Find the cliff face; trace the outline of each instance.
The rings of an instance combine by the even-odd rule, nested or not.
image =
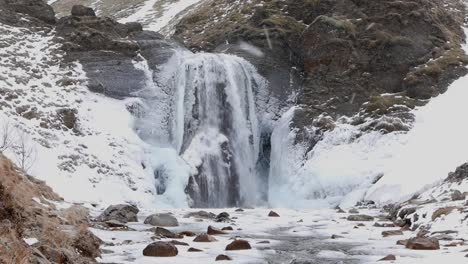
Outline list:
[[[377,96],[384,93],[397,93],[407,100],[428,99],[444,92],[452,81],[466,73],[464,66],[468,61],[460,46],[465,37],[462,28],[465,8],[460,1],[448,0],[428,1],[424,0],[408,1],[334,0],[322,0],[312,1],[300,0],[296,1],[252,1],[246,2],[218,1],[208,1],[189,14],[177,25],[175,36],[192,50],[232,52],[244,57],[257,66],[262,74],[269,79],[273,95],[284,99],[287,95],[296,94],[296,102],[305,106],[305,110],[297,114],[295,120],[298,127],[311,124],[311,120],[322,114],[334,117],[345,115],[351,116],[361,111],[377,116],[396,114],[386,110],[400,102],[381,101]],[[243,47],[244,42],[254,45],[264,52],[264,56],[256,57]],[[379,101],[377,109],[367,109],[363,104],[370,101]],[[412,109],[418,102],[403,104]],[[386,130],[398,130],[402,128],[392,127]]]

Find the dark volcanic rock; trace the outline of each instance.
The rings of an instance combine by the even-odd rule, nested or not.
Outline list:
[[[104,222],[112,220],[115,220],[122,223],[133,222],[138,222],[137,215],[139,211],[140,210],[136,207],[132,205],[122,204],[119,205],[113,205],[108,207],[97,219],[99,221]]]
[[[71,10],[71,15],[74,16],[90,16],[95,17],[96,15],[93,9],[92,8],[81,5],[74,5]]]
[[[154,242],[146,247],[143,251],[143,255],[145,256],[158,257],[173,257],[177,255],[178,254],[178,250],[172,243],[162,242]]]

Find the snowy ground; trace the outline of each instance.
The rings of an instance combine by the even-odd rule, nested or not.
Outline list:
[[[349,213],[338,213],[334,210],[304,210],[274,209],[281,217],[267,217],[269,209],[247,209],[243,212],[236,212],[232,209],[225,209],[231,216],[233,222],[225,223],[216,223],[211,220],[197,220],[193,218],[183,218],[186,214],[198,210],[180,209],[176,210],[158,210],[158,212],[171,212],[179,219],[180,226],[175,228],[167,228],[174,232],[185,231],[191,231],[197,233],[205,232],[209,225],[219,228],[231,226],[235,229],[228,234],[216,236],[218,242],[206,243],[193,242],[193,237],[187,237],[179,240],[189,244],[189,246],[178,246],[179,256],[168,258],[143,257],[142,250],[152,242],[152,232],[147,231],[151,226],[142,224],[145,215],[153,212],[143,212],[140,216],[140,223],[129,224],[136,231],[108,231],[93,229],[93,232],[103,239],[106,243],[113,243],[102,248],[114,252],[102,255],[101,263],[214,263],[217,255],[222,254],[228,255],[233,259],[232,263],[294,263],[323,263],[374,263],[378,260],[390,254],[396,255],[397,260],[391,263],[425,264],[443,262],[456,264],[466,263],[466,257],[468,245],[453,247],[444,247],[450,241],[441,241],[441,249],[432,251],[415,251],[396,244],[397,240],[410,238],[415,236],[415,232],[405,230],[403,235],[383,238],[381,232],[400,229],[394,227],[388,228],[374,227],[374,222],[385,223],[391,222],[378,220],[378,216],[382,214],[379,209],[359,209],[360,214],[366,214],[375,216],[377,220],[368,222],[351,222],[345,219]],[[228,251],[224,250],[234,236],[249,241],[253,249],[241,251]],[[465,224],[465,229],[460,231],[458,237],[468,239],[468,228]],[[193,253],[186,251],[190,246],[203,250],[203,252]],[[206,210],[217,214],[224,210]],[[342,237],[332,240],[331,235],[337,235]],[[266,240],[271,243],[265,244],[258,243]]]

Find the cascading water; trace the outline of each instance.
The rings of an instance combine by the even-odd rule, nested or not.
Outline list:
[[[187,191],[193,200],[194,206],[207,206],[212,207],[233,206],[239,203],[251,203],[257,200],[258,186],[255,169],[259,148],[259,133],[253,92],[253,88],[256,84],[254,76],[255,72],[252,66],[242,59],[227,55],[205,54],[196,54],[185,58],[177,73],[177,97],[176,117],[173,129],[174,141],[175,145],[185,160],[197,170],[191,179]]]
[[[165,182],[170,185],[171,179],[178,178],[186,179],[185,193],[189,195],[190,205],[196,207],[220,207],[257,204],[262,197],[257,170],[257,161],[259,156],[260,134],[254,92],[262,88],[266,83],[251,64],[239,57],[221,54],[192,53],[179,50],[155,77],[157,85],[148,85],[149,89],[141,92],[146,102],[146,115],[140,123],[140,133],[147,142],[166,148],[170,145],[189,167],[188,176],[181,176],[181,170],[168,168],[159,160],[156,176],[159,180],[162,170],[167,176]],[[158,187],[158,191],[167,189]]]

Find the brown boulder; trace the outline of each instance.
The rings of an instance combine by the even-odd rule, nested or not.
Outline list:
[[[192,241],[197,242],[215,242],[217,241],[214,237],[207,234],[201,234],[199,235]]]
[[[209,226],[207,230],[207,234],[210,235],[220,235],[227,234],[227,233],[223,231],[212,226]]]
[[[438,239],[432,238],[415,237],[408,240],[406,244],[406,248],[416,250],[435,250],[440,249],[439,241],[437,240]]]
[[[173,257],[177,255],[178,251],[176,247],[172,244],[167,242],[154,242],[146,247],[143,251],[143,255],[145,256],[158,257]]]
[[[226,250],[230,250],[228,251],[235,250],[247,250],[251,249],[251,247],[248,241],[240,239],[236,240],[235,240],[228,245],[226,246]]]
[[[229,256],[225,255],[219,255],[217,256],[215,261],[221,261],[228,260],[232,260]]]
[[[188,252],[202,252],[203,250],[191,247],[191,248],[188,249]]]

